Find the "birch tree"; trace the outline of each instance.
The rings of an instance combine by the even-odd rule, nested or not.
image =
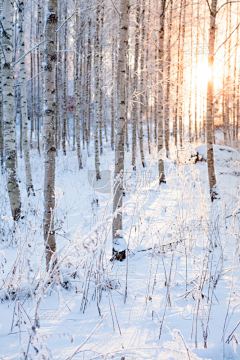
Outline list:
[[[111,72],[112,70],[112,84],[111,101],[111,149],[114,150],[114,142],[115,116],[114,98],[115,96],[115,38],[113,35],[112,40],[112,57],[111,61],[112,65]]]
[[[56,114],[55,103],[55,71],[57,56],[57,51],[56,32],[58,21],[58,14],[57,10],[58,0],[48,0],[46,17],[45,34],[45,43],[44,84],[44,159],[45,168],[44,183],[44,217],[43,221],[44,225],[44,238],[46,249],[46,264],[48,269],[52,257],[56,250],[56,245],[54,227],[55,193],[55,156],[56,150],[54,142],[55,129],[54,128]]]
[[[132,164],[133,170],[136,170],[136,146],[137,146],[136,142],[137,120],[137,115],[138,105],[137,101],[138,81],[138,72],[139,50],[139,37],[140,23],[139,25],[140,19],[140,7],[139,0],[135,0],[137,1],[136,8],[136,17],[135,38],[135,44],[134,65],[134,72],[133,77],[132,96],[133,100],[132,111]]]
[[[20,217],[21,209],[20,189],[19,188],[17,176],[17,159],[16,136],[16,128],[15,109],[14,86],[14,71],[12,63],[13,55],[13,0],[4,0],[3,5],[3,16],[2,23],[3,27],[2,34],[2,47],[3,51],[2,60],[2,78],[3,100],[3,113],[4,135],[5,161],[7,185],[12,215],[14,221],[18,221]]]
[[[68,9],[67,5],[67,1],[65,0],[64,10],[65,14],[65,18],[64,31],[64,64],[62,81],[63,99],[63,108],[62,127],[62,140],[63,154],[66,155],[66,135],[67,109],[67,9]]]
[[[125,87],[126,63],[127,61],[126,54],[128,42],[129,14],[129,0],[121,0],[120,5],[120,25],[119,42],[118,65],[118,74],[117,97],[117,129],[115,143],[115,170],[114,177],[115,181],[114,186],[113,212],[115,216],[113,220],[112,230],[113,242],[113,258],[122,261],[126,255],[126,250],[124,249],[121,251],[117,250],[117,245],[122,243],[118,240],[122,238],[121,230],[122,230],[122,208],[124,164],[124,136],[126,108]],[[115,214],[117,210],[117,214]]]
[[[2,66],[0,66],[0,154],[1,170],[3,173],[4,157],[4,150],[3,133],[3,123],[2,104]],[[2,17],[2,2],[0,2],[0,17]],[[2,58],[2,49],[0,46],[0,61]],[[0,30],[0,35],[2,38],[2,30]]]
[[[142,21],[141,30],[141,42],[140,63],[140,80],[139,84],[140,96],[140,111],[139,132],[139,140],[140,150],[141,160],[143,168],[146,166],[145,162],[143,144],[144,133],[143,132],[143,118],[145,106],[145,98],[144,94],[146,90],[144,87],[144,74],[145,76],[144,69],[145,45],[145,1],[142,2],[141,23]]]
[[[178,34],[178,42],[177,61],[177,71],[176,90],[176,96],[175,111],[173,123],[173,127],[174,145],[177,146],[178,144],[178,132],[177,134],[178,126],[178,117],[179,97],[179,87],[180,67],[180,59],[181,39],[181,26],[182,16],[183,0],[181,0],[180,7],[179,19]]]
[[[166,0],[161,0],[160,19],[159,35],[158,58],[158,62],[159,66],[158,70],[158,152],[160,152],[163,148],[164,143],[163,140],[164,133],[163,128],[163,122],[164,106],[163,101],[164,103],[163,84],[163,68],[164,46],[164,32],[165,12]],[[166,183],[165,176],[164,164],[164,160],[160,158],[158,161],[159,184]]]
[[[23,138],[24,158],[25,162],[26,182],[26,188],[28,196],[33,192],[33,188],[31,168],[30,159],[29,149],[28,132],[28,118],[27,103],[26,80],[26,74],[25,55],[24,57],[25,52],[24,29],[24,1],[19,1],[19,12],[21,16],[20,26],[19,30],[20,40],[20,50],[19,54],[22,59],[20,62],[20,68],[21,90],[21,111],[22,115],[23,133]]]
[[[210,12],[210,18],[209,39],[208,46],[209,48],[208,65],[210,73],[210,78],[207,85],[207,157],[208,171],[210,190],[210,194],[212,202],[215,198],[216,200],[217,193],[215,188],[216,182],[214,162],[213,137],[213,89],[214,83],[213,74],[214,56],[215,34],[216,11],[217,5],[217,0],[212,0]]]
[[[75,112],[76,136],[77,148],[78,165],[79,169],[82,169],[82,158],[81,153],[80,134],[80,90],[81,92],[80,86],[80,82],[81,74],[79,74],[79,60],[80,42],[82,34],[80,33],[79,24],[79,17],[80,19],[79,12],[80,12],[79,5],[79,1],[77,0],[75,1],[76,13],[76,46],[75,67],[75,85],[76,83],[75,92],[75,105],[76,103]]]
[[[99,150],[99,121],[100,113],[99,108],[100,104],[99,73],[100,58],[99,49],[99,25],[100,17],[99,19],[100,11],[100,6],[99,1],[96,8],[96,29],[94,46],[95,48],[94,55],[95,77],[95,102],[94,104],[95,108],[94,121],[94,133],[95,155],[95,164],[96,176],[96,180],[100,179],[100,171]],[[102,125],[100,122],[100,126]]]
[[[170,120],[169,122],[170,112],[170,88],[171,82],[170,84],[171,66],[171,38],[172,26],[173,0],[170,0],[170,6],[169,23],[168,27],[169,31],[168,36],[168,46],[167,65],[167,80],[166,99],[166,103],[165,122],[165,144],[167,156],[169,155],[169,126]]]

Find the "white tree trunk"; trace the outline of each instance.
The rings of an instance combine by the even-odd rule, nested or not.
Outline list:
[[[82,169],[81,144],[80,143],[80,90],[81,92],[80,85],[80,78],[81,74],[79,74],[79,57],[80,45],[80,41],[82,34],[80,34],[79,23],[79,13],[80,11],[79,6],[79,2],[80,1],[76,0],[75,5],[77,9],[76,18],[76,53],[75,62],[76,60],[75,67],[75,79],[76,83],[75,94],[75,102],[76,106],[75,111],[76,135],[78,164],[79,169]]]
[[[66,155],[66,134],[67,130],[66,126],[67,120],[67,74],[67,22],[64,26],[64,59],[63,78],[63,109],[62,128],[62,140],[63,154]],[[67,19],[67,2],[65,2],[64,10],[65,14],[65,22]]]
[[[94,104],[95,108],[94,121],[94,133],[95,155],[95,164],[96,176],[96,180],[100,179],[100,170],[99,149],[99,120],[100,114],[99,110],[100,102],[100,98],[99,77],[100,55],[99,50],[99,27],[100,17],[99,19],[100,11],[100,4],[98,3],[96,10],[96,29],[94,45],[95,49],[94,50],[94,55],[95,77],[95,100]],[[100,128],[102,124],[100,122]]]
[[[146,166],[145,161],[144,155],[143,140],[144,136],[143,131],[143,118],[145,106],[146,102],[144,94],[146,93],[144,78],[145,73],[144,68],[145,47],[145,1],[143,1],[142,4],[142,16],[141,33],[141,37],[140,68],[140,80],[139,84],[140,90],[140,111],[139,132],[139,139],[140,151],[142,166],[144,167]]]
[[[24,1],[19,1],[19,12],[21,15],[21,19],[19,32],[20,36],[20,53],[19,51],[20,58],[23,57],[20,63],[20,67],[21,89],[21,108],[22,116],[23,138],[24,159],[25,161],[26,183],[26,188],[28,196],[33,192],[32,176],[31,170],[30,159],[29,149],[28,132],[28,116],[27,103],[26,80],[26,69],[24,53],[25,54],[24,30]]]
[[[160,152],[163,148],[164,143],[163,140],[164,133],[163,130],[163,120],[164,108],[163,85],[163,72],[164,68],[163,67],[164,45],[164,31],[165,11],[165,7],[166,3],[165,0],[161,0],[160,24],[159,32],[159,36],[158,59],[159,68],[158,77],[158,152]],[[166,183],[164,167],[164,160],[160,159],[159,159],[158,163],[159,179],[159,184],[164,183]]]
[[[2,39],[2,47],[3,51],[2,62],[2,73],[3,95],[3,112],[4,134],[5,160],[7,184],[11,208],[12,215],[15,221],[18,221],[20,217],[21,207],[20,193],[17,176],[17,158],[16,139],[15,116],[15,105],[14,82],[14,72],[12,64],[13,52],[13,0],[4,0],[3,5],[3,19],[2,21],[4,29]]]
[[[139,0],[137,0],[136,9],[136,18],[135,39],[135,45],[134,66],[133,82],[132,93],[133,102],[132,109],[132,164],[133,170],[136,170],[136,148],[137,144],[136,139],[136,133],[138,113],[138,72],[139,50],[139,41],[140,23],[139,25],[140,19],[140,9]]]
[[[125,89],[126,63],[127,61],[126,54],[128,42],[129,14],[129,0],[121,0],[120,7],[120,27],[119,42],[118,65],[118,71],[117,102],[118,100],[117,109],[117,129],[115,143],[115,172],[114,176],[115,182],[114,187],[113,214],[116,210],[120,210],[113,220],[112,232],[113,240],[113,257],[120,261],[124,259],[126,255],[125,249],[121,251],[115,250],[114,246],[122,236],[122,234],[117,232],[122,230],[122,210],[119,209],[122,208],[123,185],[124,167],[124,149],[125,127],[126,105]]]
[[[3,173],[4,157],[4,153],[3,130],[3,124],[2,103],[2,68],[0,65],[0,159],[1,165],[0,163],[1,170]],[[2,17],[2,3],[0,3],[0,17]],[[2,49],[0,46],[0,61],[2,61]],[[2,31],[0,31],[1,36],[2,38]]]
[[[170,6],[169,23],[168,27],[169,31],[168,36],[168,47],[167,68],[167,81],[166,98],[166,102],[165,123],[165,145],[167,156],[169,156],[169,134],[170,114],[170,103],[169,105],[170,99],[170,93],[171,85],[170,81],[171,71],[171,47],[172,27],[172,22],[173,4],[173,0],[170,0]]]
[[[55,129],[54,128],[56,114],[55,99],[55,71],[57,56],[57,52],[56,31],[58,22],[57,7],[57,0],[48,0],[48,6],[46,16],[45,39],[45,52],[44,75],[44,148],[45,166],[44,189],[44,237],[46,248],[46,264],[48,269],[52,255],[54,256],[56,249],[55,234],[52,230],[54,227],[55,193],[55,156],[56,150],[54,142]]]
[[[214,163],[213,139],[213,72],[214,56],[215,34],[216,9],[217,5],[217,0],[212,0],[210,18],[209,41],[209,45],[208,66],[210,71],[211,77],[208,82],[207,89],[207,159],[209,180],[211,201],[213,201],[216,198],[217,194],[215,187],[216,181]]]

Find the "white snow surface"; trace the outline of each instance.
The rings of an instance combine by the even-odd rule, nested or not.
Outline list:
[[[214,152],[219,199],[211,203],[209,197],[207,166],[205,161],[194,164],[190,161],[192,149],[186,149],[179,154],[179,164],[172,148],[170,159],[165,159],[167,184],[159,186],[157,178],[157,154],[155,148],[152,155],[146,153],[147,169],[142,169],[139,160],[136,175],[130,170],[131,154],[126,152],[126,178],[123,215],[123,232],[124,246],[128,245],[128,257],[122,262],[110,262],[112,248],[111,227],[112,195],[108,190],[99,193],[90,184],[88,171],[94,170],[94,156],[88,157],[83,149],[84,170],[78,170],[76,154],[69,149],[66,156],[58,153],[56,169],[56,197],[55,226],[59,267],[62,286],[57,282],[47,291],[44,248],[42,229],[44,163],[36,151],[31,151],[31,162],[36,196],[26,197],[24,165],[23,160],[19,158],[19,170],[24,216],[17,230],[13,232],[4,174],[0,176],[1,216],[0,275],[0,359],[23,359],[26,353],[34,359],[86,359],[240,359],[240,326],[233,331],[240,320],[240,288],[239,251],[240,216],[239,212],[240,155],[236,150],[223,146],[214,146]],[[104,143],[104,153],[101,157],[101,170],[113,170],[114,153],[110,148],[110,143]],[[206,159],[206,145],[200,145],[195,150]],[[39,316],[39,327],[31,328]],[[204,334],[207,334],[207,348],[204,347]],[[226,343],[232,332],[234,336]]]

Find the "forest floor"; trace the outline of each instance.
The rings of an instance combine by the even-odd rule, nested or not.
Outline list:
[[[109,142],[104,144],[101,162],[102,179],[97,184],[94,180],[94,156],[88,157],[83,153],[83,170],[78,171],[76,153],[69,149],[66,157],[59,153],[56,168],[56,193],[57,207],[55,214],[57,247],[63,286],[56,284],[47,291],[44,290],[45,258],[42,232],[43,196],[43,158],[35,151],[31,151],[31,162],[36,196],[27,197],[24,185],[24,159],[19,159],[19,169],[24,216],[17,230],[13,230],[4,175],[0,175],[1,216],[0,279],[0,359],[18,359],[28,352],[35,359],[47,358],[60,359],[181,359],[240,359],[240,326],[233,332],[240,319],[240,254],[239,243],[240,223],[239,218],[240,154],[234,149],[218,145],[214,147],[217,184],[219,199],[210,204],[205,145],[196,146],[202,161],[194,163],[192,156],[194,152],[193,146],[187,146],[177,157],[172,148],[169,160],[165,158],[167,184],[158,186],[156,149],[146,156],[147,167],[143,169],[139,161],[136,175],[130,170],[131,152],[126,152],[125,190],[123,221],[123,236],[129,247],[128,260],[114,263],[110,262],[112,247],[111,240],[112,178],[114,155]],[[39,327],[33,328],[33,324],[39,316]],[[37,290],[35,300],[31,299],[33,289]],[[204,349],[204,337],[207,345]]]

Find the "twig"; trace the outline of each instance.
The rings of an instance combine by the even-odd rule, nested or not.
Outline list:
[[[228,337],[228,340],[227,338],[226,343],[229,343],[231,339],[230,339],[234,332],[236,330],[240,323],[240,321],[239,321],[231,333]]]
[[[36,45],[32,48],[19,59],[12,65],[14,66],[19,63],[22,59],[36,48],[40,46],[40,45],[46,41],[45,38],[43,41]]]

